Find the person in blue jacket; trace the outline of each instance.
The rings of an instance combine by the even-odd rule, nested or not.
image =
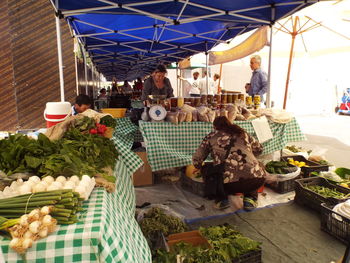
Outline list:
[[[261,58],[259,55],[255,55],[250,58],[250,68],[253,70],[251,79],[250,83],[246,84],[246,90],[249,95],[250,96],[254,97],[254,95],[260,95],[261,99],[261,102],[264,102],[264,95],[267,91],[268,84],[267,79],[267,73],[262,70],[261,67]]]

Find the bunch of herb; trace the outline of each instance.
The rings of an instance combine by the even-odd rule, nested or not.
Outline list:
[[[159,263],[163,262],[176,263],[176,255],[180,255],[183,260],[183,263],[230,263],[235,259],[242,255],[252,251],[260,250],[260,243],[252,240],[244,236],[230,226],[227,225],[223,226],[217,226],[206,228],[199,228],[200,232],[208,241],[212,248],[194,246],[190,244],[181,242],[174,245],[172,252],[167,252],[163,250],[157,250],[153,262]]]
[[[151,208],[144,216],[143,220],[140,222],[140,226],[143,233],[152,249],[154,243],[160,232],[162,232],[166,236],[177,233],[184,232],[187,228],[185,224],[182,220],[177,217],[170,215],[166,215],[161,208]]]
[[[103,117],[100,120],[100,124],[102,124],[108,127],[110,127],[114,129],[116,127],[117,123],[115,119],[116,118],[111,117],[113,116],[107,115]]]
[[[81,132],[89,131],[89,130],[94,128],[96,127],[95,120],[92,118],[85,116],[84,117],[76,119],[75,123],[74,124],[74,128],[75,128]]]

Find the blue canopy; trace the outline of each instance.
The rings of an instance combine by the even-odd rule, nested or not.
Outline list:
[[[318,1],[314,0],[302,0],[298,1],[286,0],[153,0],[145,0],[141,1],[133,0],[51,0],[57,14],[66,18],[75,35],[85,47],[97,69],[109,80],[115,77],[119,79],[131,79],[151,73],[158,63],[166,64],[179,61],[193,54],[208,51],[216,45],[227,41],[241,34],[265,25],[272,25],[275,21],[290,15],[303,8]]]

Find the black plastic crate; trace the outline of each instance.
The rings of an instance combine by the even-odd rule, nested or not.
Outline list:
[[[295,187],[295,180],[299,178],[300,177],[297,177],[289,180],[277,182],[273,182],[265,185],[270,188],[276,192],[282,194],[287,193],[293,191],[294,191]]]
[[[193,180],[189,177],[182,173],[181,176],[181,184],[182,188],[186,190],[202,197],[204,197],[205,193],[204,188],[204,182],[200,182]]]
[[[326,198],[304,187],[306,186],[317,185],[327,187],[331,189],[334,189],[342,193],[346,194],[350,194],[350,189],[331,184],[323,178],[319,177],[312,177],[308,178],[300,179],[295,180],[295,196],[294,201],[301,205],[305,205],[319,212],[320,212],[321,208],[321,203],[327,203],[335,205],[345,201],[350,198],[338,199],[330,197]]]
[[[326,232],[335,237],[347,245],[349,244],[350,238],[350,219],[347,218],[343,216],[336,212],[332,211],[335,205],[331,204],[323,203],[321,205],[321,229]],[[341,221],[334,217],[336,215],[341,218]]]
[[[261,248],[258,250],[252,251],[242,255],[232,261],[234,263],[261,263],[262,261],[262,252]]]
[[[312,172],[316,172],[327,171],[329,170],[329,166],[327,165],[322,165],[308,160],[304,157],[300,155],[296,155],[294,156],[282,156],[281,159],[283,161],[288,162],[288,158],[293,158],[293,160],[301,162],[305,162],[309,167],[301,167],[301,170],[304,176],[305,177],[309,177],[309,174]]]

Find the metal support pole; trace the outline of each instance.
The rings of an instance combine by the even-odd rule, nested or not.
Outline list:
[[[75,62],[76,79],[76,95],[79,95],[79,83],[78,68],[78,60],[76,54],[74,54]]]
[[[176,82],[177,96],[180,97],[179,88],[179,80],[178,75],[179,77],[178,72],[178,62],[176,62]]]
[[[269,57],[268,74],[268,85],[267,90],[266,103],[266,107],[269,108],[271,107],[271,79],[272,71],[271,73],[272,59],[272,49],[273,31],[273,25],[271,25],[270,28],[270,40]]]
[[[85,49],[83,49],[83,53],[84,65],[85,85],[85,94],[88,95],[88,85],[87,70],[87,65],[86,58]]]
[[[61,32],[60,23],[60,19],[58,15],[57,14],[55,18],[56,22],[56,26],[57,44],[58,56],[59,70],[60,88],[61,102],[65,102],[64,85],[63,64],[62,51]]]
[[[206,89],[207,93],[205,94],[209,94],[209,78],[208,63],[208,54],[207,50],[205,54],[206,56]]]

